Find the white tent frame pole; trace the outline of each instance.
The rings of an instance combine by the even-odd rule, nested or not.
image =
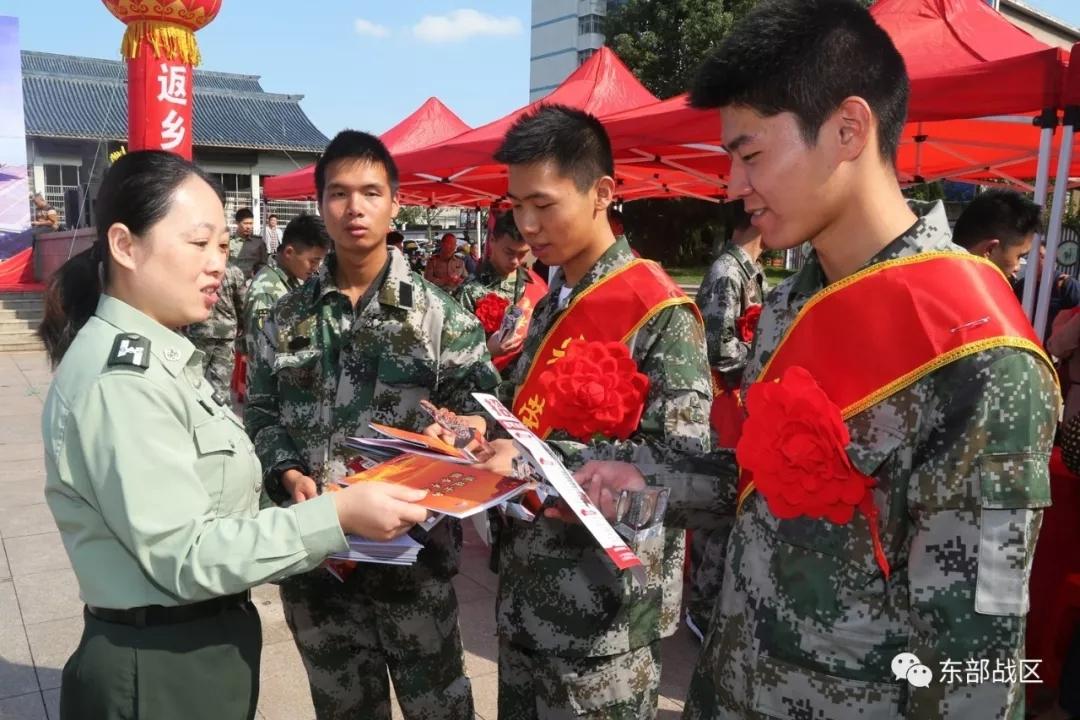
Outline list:
[[[1047,323],[1050,297],[1056,272],[1056,255],[1062,232],[1062,226],[1072,154],[1074,129],[1080,108],[1068,107],[1065,112],[1050,219],[1046,241],[1046,250],[1034,319],[1034,329],[1038,338],[1043,339]]]
[[[1053,134],[1056,126],[1056,112],[1053,113],[1053,123],[1049,122],[1050,118],[1048,112],[1044,112],[1038,156],[1035,187],[1033,201],[1041,207],[1045,207],[1046,198],[1049,184],[1049,168]],[[1030,261],[1026,264],[1024,278],[1024,288],[1022,302],[1023,309],[1029,320],[1034,318],[1035,303],[1037,284],[1038,262]],[[1031,250],[1028,255],[1029,259],[1037,259],[1043,242],[1043,233],[1036,233]]]

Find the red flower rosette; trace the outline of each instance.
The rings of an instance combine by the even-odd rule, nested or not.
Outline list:
[[[487,293],[476,302],[474,313],[479,320],[486,334],[490,335],[499,329],[509,304],[509,300],[494,293]]]
[[[551,427],[564,430],[573,437],[588,443],[597,435],[610,439],[626,439],[636,430],[640,421],[649,384],[649,378],[639,371],[625,343],[573,340],[567,347],[565,355],[541,374],[539,380],[546,396],[546,412],[551,414]]]
[[[756,383],[749,388],[746,398],[747,417],[736,451],[736,458],[741,468],[751,474],[756,488],[765,499],[771,512],[781,520],[804,516],[843,525],[850,522],[857,508],[868,518],[876,561],[887,578],[890,573],[878,530],[879,514],[874,504],[871,491],[877,481],[855,469],[845,450],[851,439],[838,406],[830,400],[808,371],[801,367],[790,367],[778,382]]]
[[[752,342],[756,333],[762,310],[762,305],[756,304],[748,307],[742,316],[736,319],[736,331],[744,342]]]

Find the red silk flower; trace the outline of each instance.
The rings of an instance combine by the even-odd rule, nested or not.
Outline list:
[[[843,525],[850,522],[857,508],[868,518],[876,559],[887,578],[890,570],[881,543],[878,527],[879,517],[871,492],[877,481],[855,469],[846,452],[850,437],[839,408],[827,396],[808,371],[801,367],[790,367],[778,382],[756,383],[749,388],[746,398],[747,418],[735,453],[741,469],[750,473],[756,488],[765,499],[771,512],[781,520],[804,516]]]
[[[489,293],[480,298],[476,303],[474,313],[479,320],[486,334],[490,335],[499,329],[509,304],[509,300],[494,293]]]
[[[756,333],[757,328],[762,310],[762,306],[759,303],[748,307],[742,316],[736,319],[736,329],[739,335],[744,342],[752,342]]]
[[[541,374],[539,379],[544,392],[552,427],[564,430],[577,439],[587,443],[598,435],[611,439],[626,439],[636,430],[640,421],[649,384],[649,378],[640,372],[624,343],[574,340],[567,347],[565,356]]]

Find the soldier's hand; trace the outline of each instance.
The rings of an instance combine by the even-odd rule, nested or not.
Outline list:
[[[318,493],[317,485],[313,479],[296,469],[290,469],[281,474],[281,480],[282,487],[293,501],[298,503],[310,499],[317,497]]]
[[[391,540],[405,533],[414,525],[427,520],[428,510],[415,504],[427,495],[427,491],[399,485],[376,482],[359,482],[332,494],[343,531],[375,541]]]
[[[645,479],[634,465],[628,463],[605,461],[590,461],[576,472],[574,477],[586,492],[592,502],[609,522],[615,519],[616,503],[622,491],[640,491],[646,487]]]
[[[498,332],[491,334],[487,341],[487,345],[489,352],[493,358],[513,353],[520,348],[524,340],[515,332],[501,342],[498,341]]]
[[[485,436],[487,431],[487,422],[482,416],[474,415],[455,415],[456,420],[460,421],[474,430],[478,433],[478,438],[471,441],[464,449],[474,452],[483,445],[482,440]],[[424,429],[423,434],[440,440],[454,447],[457,439],[451,431],[443,427],[438,423],[433,423]]]
[[[497,439],[488,443],[492,452],[488,458],[477,465],[478,468],[506,476],[512,475],[513,469],[513,464],[519,453],[514,441],[507,439]]]

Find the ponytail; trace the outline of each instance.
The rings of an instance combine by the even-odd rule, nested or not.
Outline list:
[[[61,266],[50,280],[46,291],[44,316],[36,332],[44,343],[53,369],[58,365],[78,332],[95,312],[100,296],[104,290],[102,285],[107,266],[102,257],[105,245],[99,241],[90,248],[72,257]]]

